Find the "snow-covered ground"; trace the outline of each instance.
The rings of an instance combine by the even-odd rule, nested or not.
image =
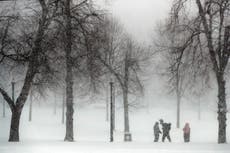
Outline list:
[[[123,110],[118,108],[116,111],[116,123],[115,142],[111,143],[109,141],[109,122],[106,122],[105,117],[105,108],[101,105],[93,105],[86,108],[76,109],[75,112],[74,128],[75,132],[75,142],[72,143],[64,142],[65,126],[61,122],[61,108],[58,108],[57,114],[55,115],[52,107],[39,106],[33,107],[33,117],[32,122],[28,122],[28,108],[26,105],[22,115],[20,129],[20,143],[11,143],[7,142],[9,133],[10,112],[7,112],[6,118],[0,117],[0,153],[71,153],[75,152],[86,153],[95,153],[99,152],[106,153],[151,153],[203,153],[230,153],[230,144],[217,144],[217,126],[216,113],[212,111],[203,111],[201,120],[197,120],[197,112],[193,110],[184,109],[181,114],[182,116],[181,123],[183,127],[185,122],[189,122],[191,126],[191,142],[186,144],[183,141],[183,136],[182,129],[176,129],[175,124],[175,109],[172,107],[167,109],[163,108],[132,110],[130,113],[130,125],[133,141],[131,142],[123,142]],[[160,142],[156,143],[153,142],[153,133],[152,129],[154,122],[162,118],[167,122],[172,122],[172,128],[171,133],[172,143],[167,142],[165,143]],[[230,141],[230,128],[228,125],[227,130],[227,137]]]

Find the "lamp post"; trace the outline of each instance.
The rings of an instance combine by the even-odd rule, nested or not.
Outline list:
[[[110,82],[110,142],[113,142],[114,140],[113,133],[114,135],[115,123],[115,102],[114,97],[115,99],[114,94],[114,83],[112,82]]]

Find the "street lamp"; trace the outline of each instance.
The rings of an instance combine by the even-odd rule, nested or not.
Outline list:
[[[110,84],[110,142],[113,142],[113,137],[115,126],[115,103],[114,88],[114,82],[111,81]]]

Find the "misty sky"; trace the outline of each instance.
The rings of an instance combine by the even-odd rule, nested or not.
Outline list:
[[[161,21],[164,21],[165,17],[167,17],[168,14],[170,9],[172,0],[98,0],[94,0],[94,2],[103,4],[106,1],[110,4],[110,9],[115,16],[117,16],[124,25],[128,32],[134,35],[138,40],[150,42],[154,32],[156,24]]]
[[[145,41],[151,41],[151,37],[153,37],[154,29],[158,21],[164,21],[164,18],[168,15],[170,8],[170,7],[172,0],[113,0],[113,3],[111,3],[112,7],[112,11],[115,15],[121,19],[121,21],[125,26],[127,30],[135,36],[138,40]]]

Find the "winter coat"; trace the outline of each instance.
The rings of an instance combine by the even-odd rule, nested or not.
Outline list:
[[[164,134],[168,135],[171,128],[171,123],[162,123],[162,127],[163,133]]]
[[[161,132],[159,126],[159,124],[155,123],[153,130],[154,128],[154,135],[159,135]]]
[[[189,123],[186,123],[183,129],[183,131],[185,134],[189,134],[190,132],[190,130]]]

